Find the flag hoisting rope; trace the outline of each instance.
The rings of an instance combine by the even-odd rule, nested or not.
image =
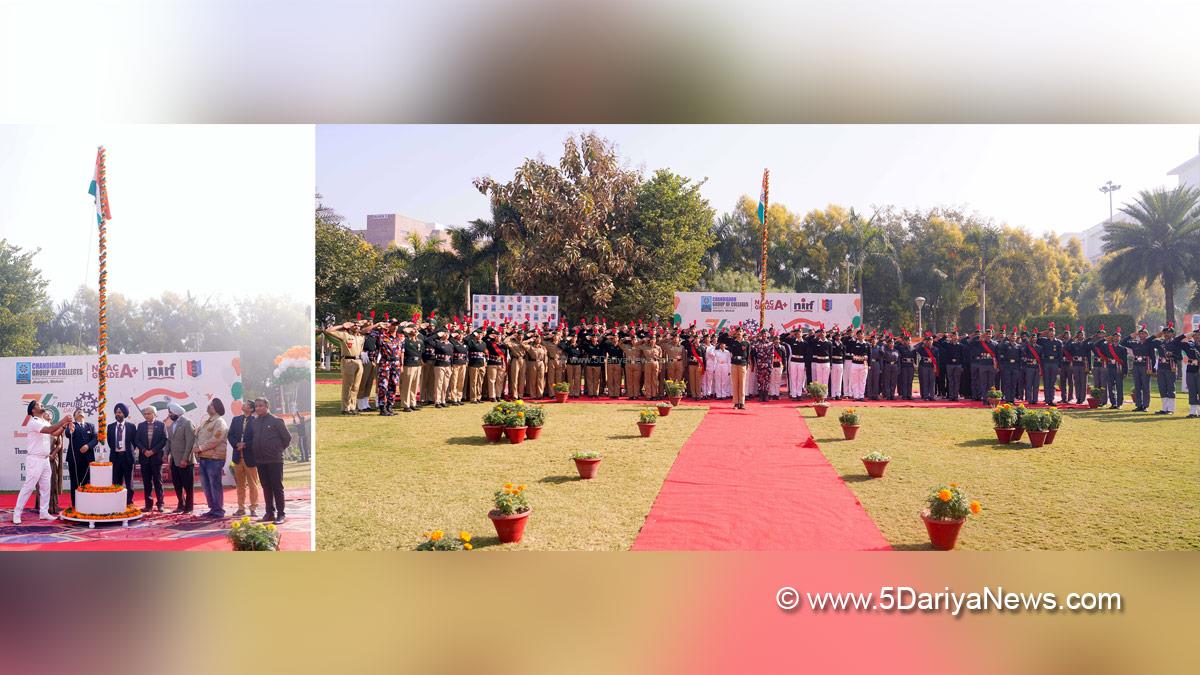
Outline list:
[[[99,146],[97,151],[94,175],[88,192],[94,197],[99,240],[99,272],[98,317],[99,330],[98,339],[98,419],[97,432],[99,443],[104,444],[106,440],[107,428],[106,412],[107,376],[107,306],[106,285],[107,279],[106,256],[106,223],[111,217],[106,181],[106,172],[105,168],[106,152],[104,146]]]
[[[759,328],[762,329],[765,325],[766,289],[767,267],[768,233],[767,213],[769,202],[769,169],[764,169],[760,199],[758,207],[758,215],[762,228],[762,236],[760,294],[760,315]]]

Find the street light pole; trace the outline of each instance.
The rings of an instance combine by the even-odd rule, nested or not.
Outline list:
[[[922,309],[926,300],[922,295],[915,298],[915,302],[918,310],[918,337],[922,337],[924,333],[923,328]]]
[[[1110,215],[1109,213],[1108,225],[1112,225],[1113,209],[1113,193],[1121,188],[1121,185],[1115,184],[1110,180],[1098,189],[1103,193],[1107,193],[1109,199]]]

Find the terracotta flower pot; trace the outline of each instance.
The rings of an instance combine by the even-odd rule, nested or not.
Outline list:
[[[642,437],[650,437],[654,429],[655,424],[650,424],[638,422],[638,427],[640,431]]]
[[[501,515],[498,510],[493,510],[488,513],[488,517],[493,523],[501,543],[517,543],[521,540],[528,518],[531,513],[531,509],[521,513],[510,515]]]
[[[528,440],[534,440],[538,438],[543,428],[539,426],[526,426],[526,434],[525,438]]]
[[[504,432],[505,427],[502,425],[488,425],[484,424],[483,429],[486,437],[488,441],[494,443],[499,442]]]
[[[587,480],[595,477],[601,458],[588,459],[576,458],[574,461],[581,479]]]
[[[1007,444],[1011,442],[1015,432],[1015,428],[994,428],[994,429],[998,442],[1003,444]]]
[[[527,427],[505,427],[504,431],[508,438],[511,444],[518,444],[523,442],[526,437]]]
[[[677,406],[680,402],[682,397],[678,396],[668,397],[668,401],[670,402],[672,406]]]
[[[841,426],[846,441],[847,440],[854,440],[859,429],[861,425],[848,425],[842,424]]]
[[[1052,444],[1057,433],[1058,429],[1052,429],[1047,432],[1047,435],[1044,441],[1046,445]]]
[[[1100,406],[1100,402],[1097,398],[1090,396],[1087,397],[1087,402],[1090,409],[1095,409]]]
[[[1037,431],[1029,430],[1028,432],[1030,445],[1034,448],[1042,447],[1048,433],[1047,431]]]
[[[825,417],[828,411],[828,405],[814,405],[814,409],[816,413],[817,417]]]
[[[1001,399],[997,398],[988,398],[987,403],[989,407],[994,408],[998,405]]]
[[[862,460],[869,476],[873,478],[882,478],[889,461],[874,461],[863,459]]]
[[[564,403],[568,400],[569,392],[555,392],[554,396],[557,403]]]
[[[1010,439],[1010,442],[1016,442],[1020,441],[1023,436],[1024,432],[1024,427],[1017,427],[1013,429],[1013,433]]]
[[[661,404],[657,406],[656,405],[658,413],[660,417],[665,417],[669,415],[672,409],[670,405]]]
[[[954,548],[960,531],[965,519],[946,520],[934,519],[929,516],[928,511],[923,511],[921,515],[926,527],[932,546],[938,550],[950,550]]]

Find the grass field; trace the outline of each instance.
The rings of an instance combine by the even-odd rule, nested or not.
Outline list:
[[[1183,412],[1167,418],[1125,410],[1064,411],[1064,422],[1053,445],[1033,450],[1026,441],[1006,446],[997,444],[986,409],[941,409],[859,408],[863,425],[855,441],[844,441],[834,411],[825,419],[815,419],[808,410],[802,412],[821,449],[850,486],[891,543],[899,549],[926,549],[928,539],[918,514],[929,489],[939,482],[956,482],[982,503],[984,511],[966,522],[959,540],[959,548],[982,550],[1062,549],[1071,550],[1122,549],[1151,550],[1200,548],[1200,454],[1196,450],[1200,420],[1181,418],[1188,411],[1182,398]],[[877,448],[893,457],[883,479],[869,480],[859,458]]]
[[[390,550],[410,549],[422,541],[424,530],[471,531],[476,550],[627,550],[633,542],[679,450],[704,415],[704,408],[682,406],[661,420],[651,439],[640,438],[636,425],[638,405],[592,404],[547,405],[548,419],[540,439],[518,445],[486,443],[480,424],[488,404],[470,405],[385,417],[370,414],[347,418],[338,414],[338,385],[318,385],[317,392],[319,478],[317,544],[320,549]],[[500,547],[488,517],[493,493],[505,482],[524,483],[533,511],[521,544]],[[596,480],[580,481],[570,455],[574,450],[598,450],[605,454]]]

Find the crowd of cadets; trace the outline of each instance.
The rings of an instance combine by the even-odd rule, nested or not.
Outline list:
[[[355,321],[323,330],[342,346],[342,413],[349,415],[375,409],[382,415],[506,399],[551,397],[554,383],[567,382],[571,396],[660,400],[666,379],[684,381],[690,399],[731,399],[735,408],[744,408],[746,398],[778,399],[784,390],[791,399],[805,398],[808,382],[825,383],[831,400],[913,400],[915,377],[922,400],[983,400],[996,387],[1005,401],[1084,403],[1089,394],[1088,378],[1106,391],[1109,407],[1120,408],[1124,400],[1124,378],[1132,370],[1135,411],[1149,409],[1151,379],[1156,380],[1163,407],[1155,414],[1173,414],[1178,375],[1183,373],[1191,417],[1200,417],[1200,331],[1176,335],[1171,325],[1150,336],[1145,327],[1122,338],[1119,327],[1110,334],[1103,327],[1088,337],[1081,326],[1072,336],[1069,326],[1060,336],[1053,324],[1043,330],[980,328],[969,334],[955,331],[921,336],[855,329],[798,328],[783,332],[736,326],[716,330],[643,323],[611,324],[598,319],[573,326],[484,325],[475,327],[457,319],[440,325],[433,321]],[[373,391],[379,407],[368,406]]]

